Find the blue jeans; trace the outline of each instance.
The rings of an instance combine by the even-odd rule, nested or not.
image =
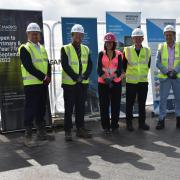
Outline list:
[[[170,91],[170,90],[172,86],[173,93],[175,97],[175,111],[176,117],[180,117],[180,80],[179,78],[175,79],[171,79],[167,78],[167,79],[160,81],[160,103],[159,112],[160,112],[159,116],[159,120],[163,120],[166,116],[167,102],[168,95]]]

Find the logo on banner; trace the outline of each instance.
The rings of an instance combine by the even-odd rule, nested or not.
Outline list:
[[[170,25],[175,26],[174,22],[170,21],[172,22],[164,22],[164,27],[168,25]]]
[[[0,31],[2,32],[6,31],[4,32],[11,31],[17,31],[17,26],[15,25],[0,25]]]
[[[138,17],[140,16],[136,15],[126,15],[126,23],[129,24],[138,24]]]

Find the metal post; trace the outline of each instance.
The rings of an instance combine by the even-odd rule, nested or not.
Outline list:
[[[49,32],[49,59],[52,60],[53,59],[52,56],[52,44],[51,33],[51,29],[50,25],[44,22],[43,21],[43,25],[46,26]],[[51,110],[52,114],[54,114],[53,110],[54,112],[53,107],[54,107],[53,102],[54,104],[53,99],[53,85],[51,82],[49,88],[50,98]],[[52,74],[52,70],[51,68],[51,72]]]
[[[52,56],[54,60],[55,58],[55,51],[54,36],[54,30],[57,25],[60,24],[60,21],[58,21],[54,23],[52,27]],[[56,77],[54,73],[53,75],[53,77],[52,82],[54,86],[54,90],[53,88],[54,92],[53,91],[54,94],[54,99],[57,99],[56,88],[56,78],[54,77]],[[56,102],[54,103],[54,107],[55,115],[57,113]],[[54,68],[52,68],[53,72],[55,72],[55,63],[52,67]]]

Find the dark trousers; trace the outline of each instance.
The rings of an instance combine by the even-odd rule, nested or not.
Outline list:
[[[139,124],[141,124],[145,123],[146,116],[145,105],[147,97],[148,87],[148,83],[146,82],[142,83],[135,84],[127,83],[126,86],[126,115],[127,125],[130,124],[130,125],[132,124],[133,114],[133,107],[136,97],[136,95],[138,100],[139,116]]]
[[[105,84],[98,83],[99,100],[100,106],[100,111],[102,128],[104,129],[108,129],[112,128],[113,129],[118,128],[118,124],[120,111],[121,95],[122,87],[121,83],[114,83],[112,88],[109,88],[109,86]],[[109,112],[109,108],[111,104],[111,123],[110,121]]]
[[[44,85],[30,85],[24,87],[25,97],[25,115],[24,122],[25,128],[29,128],[33,126],[33,121],[35,120],[38,128],[44,128],[45,126],[45,122],[44,115],[45,117],[47,99],[48,91],[48,87]]]
[[[74,108],[75,106],[75,120],[76,128],[78,129],[84,127],[84,118],[85,106],[85,102],[87,94],[87,90],[88,86],[80,83],[75,84],[77,85],[65,85],[61,86],[63,87],[64,105],[65,110],[64,119],[64,129],[65,131],[69,131],[73,128],[72,121],[72,116]]]

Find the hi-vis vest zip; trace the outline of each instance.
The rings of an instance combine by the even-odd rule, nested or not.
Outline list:
[[[68,57],[68,62],[71,67],[76,74],[79,74],[79,62],[77,54],[75,49],[72,44],[69,44],[64,46],[65,51]],[[86,71],[88,63],[89,49],[87,46],[81,44],[81,54],[82,70],[82,74]],[[62,84],[73,85],[77,84],[75,83],[77,82],[73,81],[71,77],[63,70],[62,73]],[[83,84],[87,84],[89,83],[89,79],[87,80],[83,80],[82,82]]]
[[[137,84],[139,82],[148,82],[148,78],[149,66],[148,68],[149,61],[151,54],[150,49],[145,47],[142,47],[140,51],[139,56],[137,54],[134,46],[129,46],[131,47],[125,47],[124,50],[125,56],[128,62],[126,73],[126,82],[129,83]]]
[[[115,50],[116,56],[110,61],[107,55],[106,56],[106,51],[103,52],[102,63],[102,67],[106,77],[109,78],[113,76],[117,70],[118,66],[118,56],[121,55],[122,55],[120,51],[116,50],[116,52]],[[103,78],[102,77],[98,77],[98,82],[104,84],[105,84],[105,82]],[[118,77],[112,80],[115,82],[119,82],[122,80],[120,79],[122,78]]]
[[[48,68],[48,58],[47,53],[43,45],[40,45],[40,52],[37,51],[37,50],[31,42],[27,42],[26,44],[22,44],[18,49],[19,55],[20,53],[20,49],[23,47],[25,47],[28,52],[29,52],[31,56],[32,62],[35,68],[39,70],[45,74],[47,74]],[[25,85],[30,85],[43,84],[43,82],[38,79],[34,76],[29,73],[24,67],[21,63],[21,69],[22,73],[23,83]]]
[[[163,44],[159,44],[158,51],[162,52],[161,53],[161,61],[162,65],[168,69],[168,52],[167,43],[161,43]],[[174,70],[177,66],[180,66],[180,43],[178,42],[176,42],[175,45],[175,57],[173,66]],[[167,75],[162,73],[159,69],[158,71],[158,78],[162,79],[166,79],[167,77]],[[177,77],[180,78],[180,73],[179,74],[178,72]]]

